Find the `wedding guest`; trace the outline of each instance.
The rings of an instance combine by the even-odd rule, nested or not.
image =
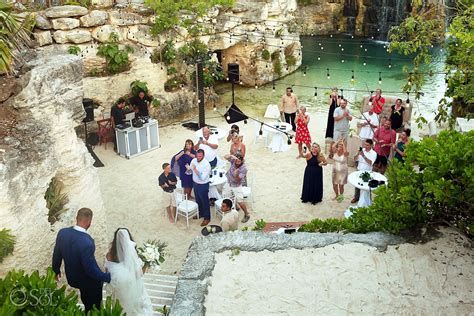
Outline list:
[[[354,157],[354,161],[358,162],[357,170],[362,171],[372,171],[372,167],[377,157],[377,153],[372,149],[373,143],[372,139],[367,139],[364,144],[364,147],[359,149],[359,151]],[[354,197],[351,201],[351,203],[357,203],[360,197],[360,189],[355,188],[355,192]]]
[[[226,155],[224,158],[229,161],[230,161],[231,165],[229,169],[226,174],[227,180],[224,186],[223,191],[223,195],[229,195],[232,193],[238,206],[243,210],[244,214],[244,218],[242,219],[242,223],[247,222],[250,218],[244,198],[243,191],[242,192],[243,181],[247,174],[247,169],[242,156],[237,154],[238,155]]]
[[[174,163],[177,163],[179,167],[179,173],[178,175],[181,181],[181,186],[185,194],[191,199],[191,194],[193,186],[192,173],[191,169],[188,172],[188,167],[190,166],[191,160],[195,158],[196,152],[194,149],[194,144],[192,140],[186,139],[184,149],[174,156],[172,160],[172,165],[171,167],[174,171]]]
[[[280,108],[280,114],[284,115],[285,122],[291,124],[292,126],[292,130],[296,132],[296,125],[295,123],[296,113],[299,104],[297,96],[293,93],[293,89],[290,87],[288,87],[285,94],[281,97]]]
[[[302,145],[305,144],[309,149],[311,142],[311,137],[309,132],[308,125],[310,118],[306,111],[306,107],[301,106],[298,113],[296,120],[297,130],[296,128],[295,142],[298,146],[299,155],[296,157],[299,158],[305,157],[303,155]]]
[[[392,129],[397,131],[402,127],[403,123],[403,118],[405,110],[405,107],[402,106],[402,99],[397,99],[395,104],[391,106],[390,113],[391,127]]]
[[[198,205],[199,215],[204,218],[204,219],[200,226],[207,226],[210,221],[209,189],[209,177],[211,170],[211,166],[209,162],[204,158],[205,154],[203,149],[198,149],[195,158],[191,162],[191,169],[193,172],[193,187],[195,195],[196,202]]]
[[[145,94],[145,91],[141,90],[140,89],[137,96],[133,96],[133,97],[129,99],[129,103],[133,106],[137,117],[140,116],[149,116],[150,105],[152,100],[152,97]]]
[[[163,190],[163,195],[166,205],[167,214],[169,219],[170,223],[174,223],[174,220],[176,216],[176,201],[174,191],[176,189],[177,179],[175,174],[171,170],[171,165],[168,163],[164,163],[162,166],[163,172],[158,179],[159,185]]]
[[[238,230],[238,225],[239,217],[238,212],[234,209],[232,209],[232,201],[229,199],[224,199],[222,203],[221,210],[223,214],[223,216],[220,225],[224,232],[233,231]]]
[[[358,127],[361,127],[359,135],[362,141],[362,145],[367,139],[373,139],[374,132],[379,126],[379,120],[378,115],[374,112],[374,108],[375,107],[371,106],[368,111],[363,113],[362,118],[358,124]]]
[[[203,137],[200,137],[194,147],[195,150],[200,149],[204,151],[205,155],[205,159],[210,163],[211,167],[215,167],[217,164],[217,158],[218,140],[216,136],[211,134],[209,129],[206,125],[202,130]]]
[[[320,145],[313,143],[309,152],[305,156],[307,163],[304,174],[303,186],[302,191],[301,199],[303,203],[311,202],[313,205],[322,201],[323,193],[323,175],[322,166],[328,165],[324,157],[321,152]]]
[[[232,155],[236,155],[238,154],[245,158],[246,151],[246,147],[244,143],[243,142],[243,136],[239,135],[238,133],[234,132],[232,136],[232,141],[230,149],[230,154]]]
[[[371,101],[374,108],[374,112],[379,115],[380,114],[383,112],[383,107],[385,103],[385,99],[381,96],[382,92],[382,90],[381,89],[377,89],[375,93],[375,96],[372,96],[369,101]]]
[[[400,135],[397,143],[393,145],[393,148],[395,152],[394,157],[394,158],[403,163],[404,163],[405,159],[404,157],[406,156],[405,151],[406,146],[409,144],[409,138],[411,134],[411,130],[409,129],[405,129]]]
[[[64,261],[66,277],[69,285],[74,288],[79,289],[81,299],[83,303],[86,312],[93,309],[94,305],[98,310],[101,306],[103,293],[103,282],[110,283],[111,279],[110,273],[105,273],[101,271],[97,263],[94,255],[95,251],[95,245],[94,240],[87,231],[91,225],[93,214],[91,210],[87,208],[82,208],[78,210],[76,218],[76,225],[72,227],[63,228],[58,232],[52,258],[52,269],[56,275],[56,281],[59,281],[61,277],[61,267],[62,261]]]
[[[373,139],[375,143],[375,151],[377,154],[377,158],[374,163],[373,170],[380,173],[384,174],[387,166],[389,156],[390,156],[391,149],[396,140],[396,133],[391,127],[391,122],[388,118],[384,123],[384,125],[380,127],[375,131]]]
[[[335,193],[335,197],[340,203],[344,199],[343,195],[344,191],[344,185],[347,184],[348,174],[348,168],[347,161],[349,154],[345,146],[343,141],[339,141],[338,143],[334,145],[333,151],[334,153],[333,158],[334,162],[332,172],[332,177],[333,189]]]
[[[333,140],[334,126],[334,110],[339,106],[340,96],[338,96],[338,89],[336,88],[332,88],[332,90],[331,94],[329,98],[329,109],[327,121],[327,126],[326,131],[325,138],[332,141]]]
[[[238,125],[234,124],[232,126],[231,124],[231,129],[230,129],[226,139],[228,143],[229,142],[233,139],[232,138],[233,134],[235,133],[239,134],[240,133],[240,129]]]
[[[334,124],[334,133],[333,137],[334,141],[338,141],[342,139],[347,146],[349,130],[349,122],[353,119],[347,107],[347,99],[340,99],[340,107],[336,108],[333,115],[335,123]]]

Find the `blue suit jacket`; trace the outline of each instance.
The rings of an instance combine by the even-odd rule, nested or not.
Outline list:
[[[52,268],[55,273],[59,275],[62,260],[64,260],[66,276],[69,285],[76,288],[88,288],[98,286],[102,286],[102,282],[110,283],[110,274],[102,272],[98,266],[94,256],[95,250],[95,246],[94,241],[90,235],[86,233],[77,230],[72,227],[61,229],[58,233],[52,259]]]

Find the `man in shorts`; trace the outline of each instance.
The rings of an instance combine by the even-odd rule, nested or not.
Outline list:
[[[228,195],[233,194],[238,205],[244,212],[244,217],[242,220],[242,224],[248,221],[250,217],[247,208],[246,204],[244,202],[244,197],[242,189],[242,184],[245,178],[247,173],[247,169],[244,163],[244,158],[239,154],[234,155],[227,155],[223,158],[231,162],[231,166],[226,174],[227,181],[223,189],[223,195]]]
[[[163,172],[158,179],[159,185],[163,190],[163,196],[165,201],[166,207],[167,212],[170,223],[173,223],[176,215],[176,201],[174,191],[176,189],[177,179],[175,174],[171,171],[171,167],[169,163],[164,163],[162,166]]]

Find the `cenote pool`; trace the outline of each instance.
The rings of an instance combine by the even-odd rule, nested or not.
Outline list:
[[[380,87],[386,95],[397,96],[406,101],[407,95],[401,91],[407,79],[402,70],[404,66],[411,66],[410,58],[394,53],[388,53],[386,47],[388,43],[364,39],[341,36],[333,37],[315,37],[306,36],[301,38],[303,47],[302,66],[298,71],[274,82],[277,90],[273,93],[273,84],[269,83],[257,89],[236,86],[235,95],[235,102],[247,115],[262,117],[268,104],[273,103],[277,104],[286,87],[294,84],[294,91],[299,98],[300,102],[311,106],[311,111],[326,111],[329,88],[334,86],[344,90],[344,96],[351,103],[359,102],[371,91]],[[414,107],[414,118],[421,113],[429,119],[433,117],[439,101],[444,96],[445,84],[443,73],[426,77],[423,89],[424,95],[416,102],[413,94],[410,95],[410,100]],[[426,71],[442,71],[444,64],[444,53],[438,48],[433,48],[432,53],[434,57],[432,63],[422,70]],[[231,103],[231,92],[230,83],[217,86],[217,90],[221,97],[222,104],[228,107]],[[327,79],[327,68],[329,68],[330,79]],[[315,97],[315,87],[318,87],[317,92],[319,96]],[[382,80],[379,85],[379,72]],[[352,81],[352,69],[355,73]],[[306,76],[302,73],[306,68]]]

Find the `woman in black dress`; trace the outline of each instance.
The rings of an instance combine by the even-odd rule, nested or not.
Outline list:
[[[333,139],[334,125],[334,118],[333,116],[335,108],[337,107],[339,103],[339,99],[338,92],[337,88],[333,88],[330,96],[329,103],[329,110],[327,122],[327,126],[326,131],[325,138],[331,140]]]
[[[310,152],[307,153],[305,157],[307,161],[307,165],[305,169],[303,185],[301,199],[303,203],[310,202],[314,204],[318,203],[322,201],[323,193],[323,173],[322,166],[327,165],[327,163],[324,157],[321,152],[320,146],[313,142]]]
[[[402,128],[403,122],[403,118],[405,109],[402,105],[402,101],[401,99],[397,99],[395,105],[392,105],[390,112],[391,126],[392,129],[397,131]]]

